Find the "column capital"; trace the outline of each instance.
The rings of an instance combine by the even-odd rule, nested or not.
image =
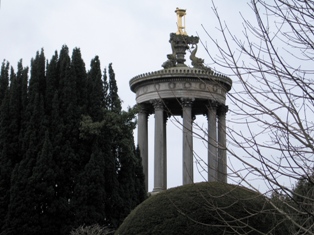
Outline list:
[[[219,106],[219,105],[218,101],[210,100],[208,102],[207,108],[210,109],[215,109],[216,110]]]
[[[217,114],[220,115],[226,115],[226,114],[228,111],[228,106],[226,105],[219,105],[217,110]]]
[[[143,103],[138,103],[140,104],[137,104],[138,113],[144,113],[149,115],[149,110],[148,105]]]
[[[181,103],[183,107],[192,107],[192,104],[194,100],[194,98],[181,98]]]
[[[164,108],[164,104],[162,100],[163,99],[157,99],[150,101],[154,107],[155,111],[158,110],[163,110]]]
[[[213,112],[216,117],[218,106],[219,108],[219,103],[216,101],[212,100],[208,100],[208,102],[206,106],[207,110],[207,112],[206,112],[202,115],[206,116],[207,120],[208,120],[210,113],[213,114]]]

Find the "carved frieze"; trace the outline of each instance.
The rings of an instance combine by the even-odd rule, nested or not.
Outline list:
[[[206,88],[206,83],[205,82],[201,82],[200,84],[199,82],[199,89],[201,90],[205,90]]]
[[[176,87],[176,83],[174,82],[170,82],[169,81],[168,86],[170,89],[175,89]]]
[[[185,82],[184,84],[184,88],[187,89],[191,88],[192,84],[191,86],[191,82]]]
[[[218,84],[214,83],[211,81],[199,81],[199,79],[182,79],[179,78],[175,79],[165,79],[158,82],[146,83],[138,87],[136,94],[136,98],[138,103],[147,102],[151,100],[158,99],[168,99],[182,97],[187,97],[185,98],[193,97],[197,99],[217,100],[220,103],[225,103],[225,98],[226,90]]]

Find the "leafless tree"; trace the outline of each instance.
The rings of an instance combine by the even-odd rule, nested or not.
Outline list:
[[[314,212],[314,200],[313,193],[301,196],[294,188],[297,181],[304,177],[314,188],[313,176],[314,156],[314,80],[313,76],[314,46],[314,0],[251,0],[249,5],[255,16],[255,21],[247,19],[241,14],[243,21],[242,35],[235,35],[224,21],[213,1],[213,11],[216,17],[223,40],[217,40],[203,27],[211,41],[218,49],[219,53],[213,56],[209,49],[208,54],[214,63],[229,70],[234,82],[233,90],[229,94],[229,102],[230,106],[227,133],[229,142],[228,151],[230,162],[240,162],[243,168],[229,164],[229,181],[237,182],[255,190],[259,190],[257,182],[263,181],[267,187],[266,194],[285,195],[277,198],[290,209],[284,210],[272,201],[274,208],[286,218],[295,228],[294,234],[314,234],[313,223],[308,223],[309,220],[313,222]],[[307,202],[307,206],[303,206],[296,200],[296,196],[300,196]],[[295,219],[300,215],[304,216],[305,220]]]

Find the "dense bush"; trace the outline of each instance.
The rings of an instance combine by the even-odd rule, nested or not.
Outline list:
[[[117,235],[129,234],[127,235],[154,234],[222,234],[290,234],[285,228],[281,228],[276,224],[282,224],[282,219],[278,217],[264,196],[243,187],[216,182],[210,183],[202,183],[187,185],[167,190],[151,197],[145,201],[132,211],[115,233]]]

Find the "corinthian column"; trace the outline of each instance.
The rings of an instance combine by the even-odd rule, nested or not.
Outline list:
[[[211,101],[210,100],[208,107],[208,111],[207,115],[208,121],[208,182],[217,181],[217,164],[218,166],[217,159],[217,152],[218,154],[217,147],[217,135],[216,128],[217,128],[216,124],[217,106],[217,102]]]
[[[193,183],[193,146],[192,125],[192,104],[193,100],[192,99],[182,98],[181,101],[182,101],[183,113],[183,185]]]
[[[147,193],[148,191],[148,112],[144,104],[139,104],[138,123],[138,144],[142,161],[143,170],[145,177],[145,188]]]
[[[218,108],[218,181],[227,183],[227,161],[226,142],[226,113],[228,110],[228,106],[222,105]]]
[[[164,130],[163,147],[164,152],[163,153],[163,184],[162,188],[165,189],[167,189],[167,121],[168,117],[166,113],[164,112],[163,128]]]
[[[154,155],[155,153],[154,160],[154,187],[153,192],[158,192],[166,189],[165,186],[165,175],[166,169],[164,169],[165,167],[165,155],[164,157],[165,151],[165,139],[164,116],[164,108],[162,100],[155,100],[151,103],[153,103],[155,111],[155,138]]]

